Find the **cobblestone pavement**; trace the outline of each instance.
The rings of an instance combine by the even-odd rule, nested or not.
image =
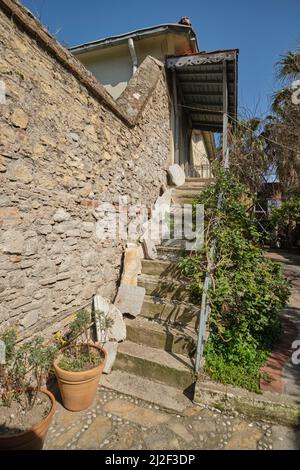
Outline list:
[[[59,404],[45,443],[45,449],[64,449],[69,450],[82,449],[125,450],[183,450],[206,449],[247,449],[252,450],[259,449],[263,450],[278,449],[300,449],[300,431],[285,427],[262,422],[252,421],[238,414],[231,415],[222,413],[215,409],[190,405],[180,414],[169,412],[152,404],[100,387],[94,405],[87,411],[74,413],[66,410]]]

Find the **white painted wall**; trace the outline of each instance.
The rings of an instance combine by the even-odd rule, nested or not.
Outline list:
[[[126,87],[128,82],[132,76],[132,61],[127,43],[117,46],[109,47],[86,53],[74,55],[83,63],[87,69],[91,71],[100,82],[104,85],[107,90],[115,99],[119,97]],[[186,50],[189,45],[188,39],[184,35],[166,34],[162,34],[148,39],[136,40],[134,42],[139,66],[148,55],[150,55],[164,62],[166,55],[176,54]]]

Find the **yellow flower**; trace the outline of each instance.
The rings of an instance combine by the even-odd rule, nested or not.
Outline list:
[[[63,337],[61,332],[59,330],[55,335],[55,339],[62,345],[66,344],[66,342]]]

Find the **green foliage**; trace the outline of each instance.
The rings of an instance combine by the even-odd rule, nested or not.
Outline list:
[[[272,210],[271,221],[274,229],[276,228],[277,233],[277,237],[280,241],[281,246],[287,245],[290,249],[296,244],[299,238],[299,232],[297,235],[297,227],[300,223],[300,197],[294,197],[283,202],[280,208],[276,208]]]
[[[69,324],[69,336],[70,340],[76,339],[78,337],[84,334],[87,339],[88,337],[88,331],[91,321],[90,315],[89,314],[86,310],[82,309],[78,313],[74,315],[73,321]]]
[[[95,311],[94,314],[94,320],[92,321],[91,316],[84,308],[72,316],[72,321],[69,325],[69,332],[63,337],[60,331],[56,334],[56,338],[63,348],[61,352],[61,356],[58,364],[62,369],[75,372],[87,370],[96,367],[103,359],[101,353],[97,350],[89,345],[90,339],[90,328],[95,322],[97,326],[103,334],[103,342],[107,341],[106,334],[113,324],[113,320],[103,313],[105,312]]]
[[[5,331],[4,331],[0,337],[0,339],[4,342],[6,349],[6,362],[7,364],[11,362],[14,356],[17,340],[17,332],[16,328],[11,328]]]
[[[41,387],[51,367],[56,350],[56,347],[45,342],[42,337],[36,337],[31,340],[17,345],[17,333],[15,328],[10,328],[3,333],[0,339],[6,344],[6,364],[1,372],[0,399],[0,403],[6,406],[10,406],[12,400],[26,397],[24,404],[25,408],[31,408],[35,403],[38,391]],[[29,395],[26,391],[30,389],[34,389]]]
[[[88,345],[84,344],[82,345],[76,346],[77,350],[77,354],[74,354],[74,350],[67,349],[64,353],[60,360],[58,364],[62,369],[69,371],[77,372],[91,369],[98,366],[102,362],[103,358],[100,351],[90,347]]]
[[[210,335],[205,349],[206,361],[206,371],[216,380],[243,386],[252,390],[259,390],[259,369],[264,362],[267,354],[280,332],[279,312],[285,305],[288,295],[287,284],[281,273],[280,266],[265,258],[262,250],[258,248],[259,234],[247,210],[247,201],[251,196],[230,172],[218,170],[216,183],[205,190],[196,202],[205,205],[205,233],[206,243],[205,248],[194,256],[182,258],[179,263],[185,275],[190,276],[192,297],[195,303],[200,304],[211,239],[216,238],[216,257],[213,262],[212,279],[212,286],[208,294],[211,307],[210,322]],[[217,210],[217,203],[220,192],[224,193],[221,209]]]
[[[283,202],[280,208],[276,208],[272,210],[272,220],[277,224],[287,227],[290,222],[300,223],[300,198],[295,199],[290,199]]]

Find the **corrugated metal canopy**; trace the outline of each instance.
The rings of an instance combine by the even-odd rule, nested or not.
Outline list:
[[[176,57],[169,57],[167,60],[167,68],[173,71],[175,75],[178,91],[180,98],[181,104],[189,114],[191,118],[193,128],[215,132],[222,132],[223,128],[223,114],[226,101],[224,98],[227,90],[227,111],[228,115],[236,119],[237,115],[237,74],[238,50],[227,50],[201,53]]]

